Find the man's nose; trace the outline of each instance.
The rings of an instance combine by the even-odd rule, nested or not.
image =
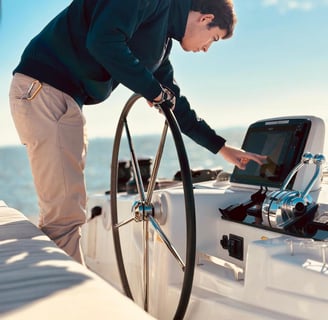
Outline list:
[[[210,47],[211,43],[207,44],[202,48],[203,53],[204,52],[207,52]]]

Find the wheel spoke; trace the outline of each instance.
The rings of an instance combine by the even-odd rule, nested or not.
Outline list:
[[[168,129],[168,125],[167,121],[165,121],[164,126],[156,156],[154,163],[152,172],[147,190],[147,198],[146,202],[150,204],[152,197],[156,182],[157,175],[158,173],[159,167],[163,152],[166,138]]]
[[[143,183],[139,165],[137,159],[132,142],[132,141],[127,121],[125,118],[124,124],[126,132],[128,142],[131,156],[132,162],[133,171],[137,187],[138,192],[142,202],[145,200],[145,195]]]
[[[130,218],[129,218],[119,223],[116,223],[114,226],[114,228],[118,228],[117,229],[135,220],[135,219],[136,218],[132,217]]]
[[[177,251],[170,242],[169,240],[157,222],[156,219],[151,216],[149,216],[149,219],[155,229],[159,235],[161,239],[165,244],[169,250],[175,258],[181,267],[183,272],[185,269],[185,264],[181,258]]]
[[[148,312],[149,294],[149,244],[148,239],[149,225],[148,221],[144,221],[143,224],[143,256],[143,275],[144,295],[144,310]]]

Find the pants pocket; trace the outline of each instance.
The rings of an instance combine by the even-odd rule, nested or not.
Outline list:
[[[34,102],[33,100],[37,98],[38,95],[42,89],[42,84],[37,80],[28,76],[21,74],[15,74],[13,78],[11,83],[9,95],[11,108],[12,113],[25,115],[29,113],[32,106]]]
[[[79,168],[83,170],[85,166],[85,158],[87,150],[87,136],[85,123],[85,119],[80,108],[72,98],[64,94],[67,105],[67,112],[62,116],[58,122],[58,142],[59,146],[65,153],[70,154],[78,161]]]

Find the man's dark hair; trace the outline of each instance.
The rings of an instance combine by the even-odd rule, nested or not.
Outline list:
[[[215,16],[212,22],[208,26],[209,28],[214,27],[218,27],[227,31],[227,33],[224,39],[230,38],[232,36],[237,19],[235,14],[232,0],[192,0],[192,5],[191,10],[194,11],[199,12],[203,14],[212,14]]]

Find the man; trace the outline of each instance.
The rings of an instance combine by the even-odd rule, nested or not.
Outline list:
[[[159,104],[167,100],[172,102],[175,115],[183,132],[195,141],[212,152],[221,154],[225,159],[243,169],[249,160],[253,160],[261,164],[265,157],[246,152],[231,147],[191,110],[187,99],[180,95],[180,90],[174,81],[173,69],[169,61],[172,39],[179,41],[185,51],[207,51],[213,42],[228,38],[232,35],[235,23],[232,0],[73,0],[71,4],[57,16],[28,44],[14,73],[10,94],[10,101],[13,118],[22,143],[26,145],[40,206],[39,227],[64,250],[76,260],[83,263],[83,259],[80,249],[80,227],[85,221],[86,192],[83,173],[86,147],[85,121],[81,111],[83,105],[98,103],[105,100],[120,83],[143,96],[152,104]]]

